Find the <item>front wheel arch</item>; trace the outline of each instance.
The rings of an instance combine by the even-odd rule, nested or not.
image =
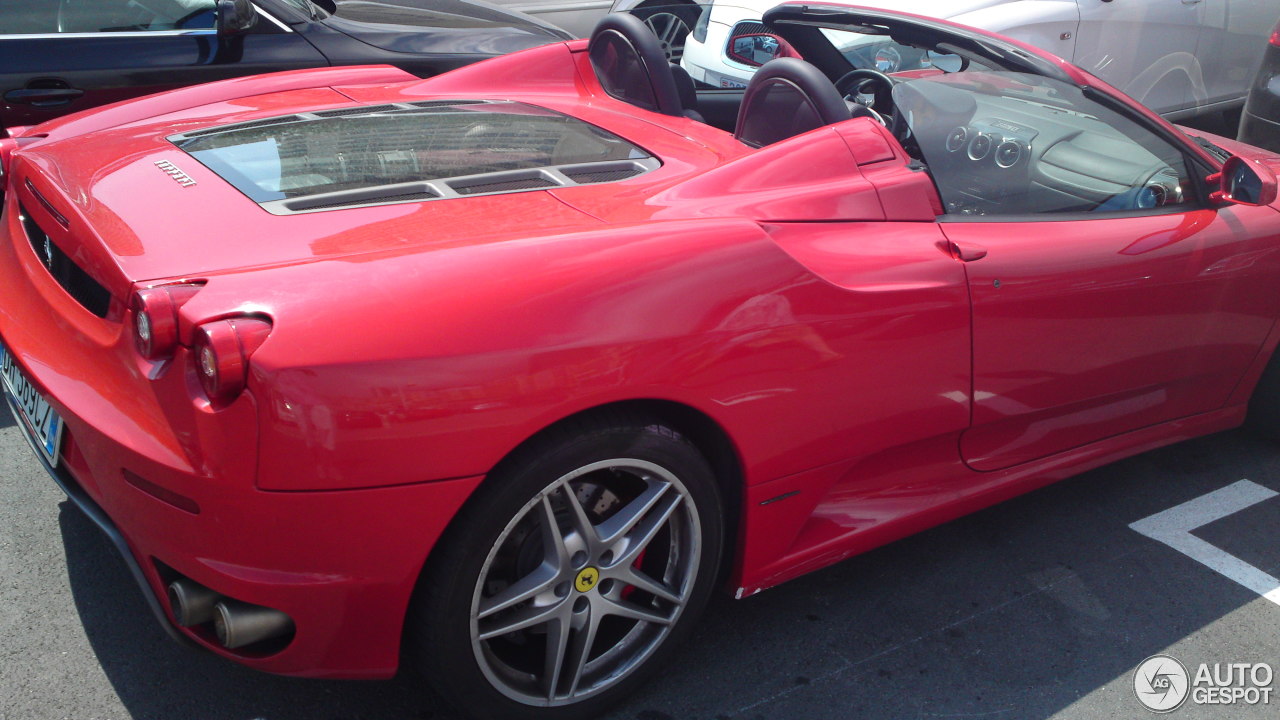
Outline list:
[[[669,427],[689,439],[712,466],[724,507],[725,541],[718,581],[723,585],[738,555],[740,525],[742,517],[745,479],[741,454],[729,434],[720,423],[700,410],[684,403],[655,399],[635,399],[613,402],[581,410],[554,422],[527,438],[510,451],[487,473],[486,478],[498,474],[507,464],[518,461],[529,448],[538,445],[548,436],[559,434],[566,428],[587,426],[621,417],[644,420]]]

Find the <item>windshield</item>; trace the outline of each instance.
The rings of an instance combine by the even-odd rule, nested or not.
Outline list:
[[[683,68],[698,88],[743,89],[759,67],[777,57],[804,57],[804,53],[786,42],[776,30],[762,22],[763,13],[779,3],[775,0],[755,2],[737,0],[733,2],[699,5],[645,3],[629,11],[641,19],[658,36],[670,62]],[[949,72],[961,69],[981,69],[985,67],[974,58],[965,59],[938,49],[931,51],[924,47],[894,40],[883,27],[846,27],[819,27],[820,32],[847,64],[844,72],[855,69],[869,69],[887,73],[908,73],[914,71],[943,69]]]

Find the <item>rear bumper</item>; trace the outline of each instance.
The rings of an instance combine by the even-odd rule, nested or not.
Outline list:
[[[366,678],[389,677],[397,669],[404,617],[423,562],[455,513],[481,479],[477,477],[351,491],[271,492],[256,488],[258,413],[250,393],[217,412],[195,397],[190,357],[183,350],[163,371],[145,366],[132,351],[127,319],[99,319],[74,302],[48,274],[15,219],[17,202],[11,197],[0,223],[0,337],[29,381],[64,421],[61,452],[55,467],[33,452],[70,498],[106,533],[125,559],[157,618],[171,635],[259,670],[296,676]],[[175,625],[164,588],[178,574],[228,597],[282,611],[291,617],[297,630],[285,647],[225,649],[218,644],[209,626],[185,629]]]
[[[67,425],[59,465],[53,468],[33,449],[33,455],[75,504],[106,534],[125,560],[154,615],[171,637],[267,672],[310,677],[380,678],[392,676],[397,669],[403,622],[413,588],[426,555],[480,478],[347,492],[309,493],[272,493],[225,487],[226,478],[187,476],[210,487],[207,493],[184,495],[200,507],[198,514],[176,507],[124,480],[122,468],[144,465],[144,459],[87,426],[60,398],[49,398]],[[236,600],[281,610],[293,618],[297,631],[288,645],[261,656],[252,646],[234,651],[220,647],[208,626],[191,629],[176,626],[164,589],[177,573]],[[181,486],[176,475],[150,473],[146,479],[163,488]]]
[[[22,436],[27,442],[38,462],[69,498],[106,536],[123,558],[133,579],[137,582],[152,613],[169,636],[180,644],[195,646],[188,637],[179,631],[170,621],[165,609],[152,591],[145,572],[134,557],[126,540],[107,515],[66,471],[51,466],[39,452],[30,434],[24,431]],[[23,422],[15,406],[14,400],[8,389],[0,385],[10,412],[19,428]]]

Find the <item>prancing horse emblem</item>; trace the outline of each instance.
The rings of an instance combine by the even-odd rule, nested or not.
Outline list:
[[[579,592],[586,593],[596,586],[599,579],[599,571],[593,567],[585,567],[580,571],[575,580],[575,587]]]
[[[46,267],[51,269],[53,264],[54,258],[53,245],[51,241],[48,237],[45,237],[43,245],[43,254]]]

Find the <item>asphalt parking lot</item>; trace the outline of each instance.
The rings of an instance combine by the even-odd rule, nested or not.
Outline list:
[[[1246,479],[1280,491],[1280,448],[1234,431],[1155,451],[1066,481],[744,600],[714,603],[694,639],[666,673],[610,717],[649,720],[696,718],[1149,718],[1133,693],[1133,671],[1148,655],[1167,653],[1193,669],[1198,663],[1280,663],[1280,606],[1172,548],[1130,528],[1129,524]],[[441,719],[454,717],[408,672],[389,682],[320,682],[267,676],[174,644],[157,627],[109,542],[45,478],[6,414],[0,441],[0,720],[182,718],[242,720]],[[1194,536],[1271,576],[1280,571],[1279,498],[1264,500],[1195,530]],[[1174,718],[1275,718],[1279,698],[1270,705],[1198,707],[1187,701]]]

